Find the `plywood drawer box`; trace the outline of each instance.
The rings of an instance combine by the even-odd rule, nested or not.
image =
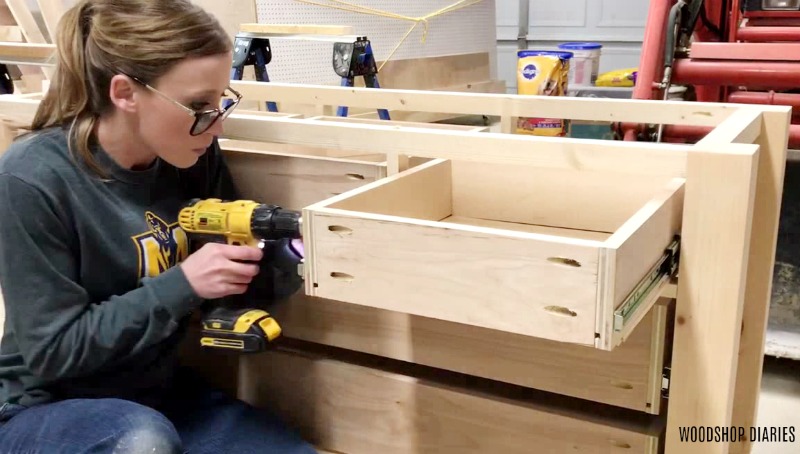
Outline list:
[[[655,302],[655,297],[640,299],[621,324],[615,317],[632,292],[661,260],[679,232],[682,217],[684,180],[680,178],[661,179],[626,175],[624,179],[605,173],[437,159],[305,208],[303,212],[306,248],[306,294],[324,298],[534,337],[610,350],[622,342]]]
[[[663,419],[519,388],[425,368],[340,352],[300,345],[291,350],[274,350],[264,354],[244,357],[240,398],[256,406],[270,409],[298,429],[305,438],[320,448],[346,454],[497,453],[523,453],[560,454],[570,452],[595,453],[658,453],[663,429]]]

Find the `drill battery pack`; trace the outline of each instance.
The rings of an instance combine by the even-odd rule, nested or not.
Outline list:
[[[270,343],[280,336],[281,329],[278,323],[266,311],[258,309],[235,309],[223,307],[216,307],[203,320],[203,325],[200,342],[203,347],[232,350],[247,353],[264,351],[269,347]]]

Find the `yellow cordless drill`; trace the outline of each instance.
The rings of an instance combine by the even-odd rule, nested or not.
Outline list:
[[[207,238],[213,241],[223,236],[228,244],[263,248],[266,241],[301,238],[302,221],[300,212],[284,209],[276,205],[263,204],[248,200],[240,200],[224,202],[219,199],[191,200],[179,213],[179,224],[184,231],[196,238]],[[281,334],[281,327],[266,311],[259,309],[216,306],[203,318],[202,325],[201,345],[205,347],[231,349],[249,353],[262,351]],[[295,263],[302,264],[302,254],[288,246],[292,250],[278,252],[291,256]]]

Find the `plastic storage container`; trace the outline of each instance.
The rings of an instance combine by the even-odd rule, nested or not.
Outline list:
[[[570,65],[570,60],[573,56],[572,52],[558,51],[530,50],[523,50],[518,52],[518,63],[517,78],[518,94],[524,95],[547,96],[566,96],[568,88],[568,77]],[[565,136],[569,128],[569,122],[563,119],[537,118],[529,118],[519,117],[517,125],[517,133],[550,136]]]
[[[563,43],[558,46],[559,49],[573,53],[573,57],[570,65],[569,78],[569,85],[573,86],[580,85],[593,85],[598,78],[600,59],[602,49],[602,45],[598,43],[588,42],[571,42],[567,43]]]

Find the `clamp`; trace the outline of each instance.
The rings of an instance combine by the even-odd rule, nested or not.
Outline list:
[[[254,65],[255,77],[257,81],[265,82],[269,82],[269,77],[267,71],[266,65],[270,63],[272,55],[269,39],[254,36],[248,33],[240,33],[235,36],[234,46],[233,61],[231,73],[231,80],[242,80],[244,67],[250,65]],[[271,112],[278,112],[277,106],[276,102],[266,101],[267,110]]]
[[[355,77],[363,77],[366,88],[380,88],[377,76],[378,71],[370,41],[365,37],[359,37],[353,42],[338,42],[333,45],[333,64],[334,70],[341,78],[341,86],[348,87],[354,87]],[[377,109],[381,120],[391,120],[387,109]],[[348,116],[348,107],[340,106],[337,110],[337,116],[344,117]]]

